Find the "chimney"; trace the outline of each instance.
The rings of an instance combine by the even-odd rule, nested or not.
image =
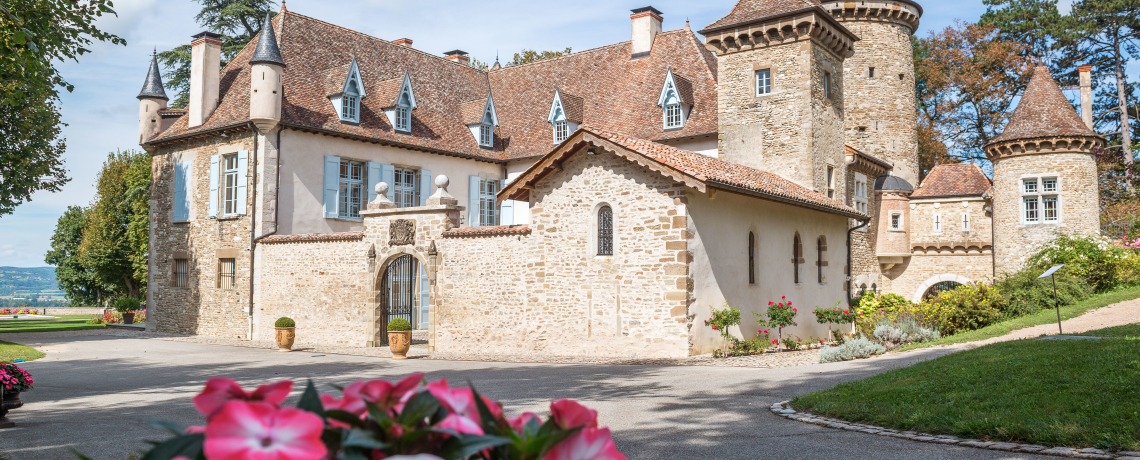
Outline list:
[[[190,128],[202,125],[217,107],[219,97],[221,42],[219,34],[208,32],[202,32],[193,36],[191,55],[191,69],[188,112],[188,124]]]
[[[1091,75],[1092,65],[1084,65],[1078,67],[1080,88],[1081,112],[1082,119],[1089,129],[1093,129],[1092,97],[1091,94]]]
[[[469,65],[470,59],[467,53],[463,51],[459,50],[452,50],[454,51],[445,52],[444,54],[446,59],[454,62],[458,62],[465,65]]]
[[[401,38],[391,42],[394,44],[408,47],[412,47],[413,42],[414,41],[408,38]]]
[[[631,60],[649,56],[652,49],[655,36],[662,31],[662,15],[663,13],[651,6],[648,6],[631,10],[632,41],[631,52]]]

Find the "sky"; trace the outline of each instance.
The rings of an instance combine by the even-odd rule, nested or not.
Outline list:
[[[118,15],[101,18],[97,27],[126,39],[127,47],[96,43],[76,62],[64,62],[59,67],[62,74],[76,89],[61,96],[66,145],[65,164],[72,179],[59,193],[38,192],[12,214],[0,216],[0,266],[32,267],[43,266],[57,219],[69,206],[90,204],[94,193],[96,176],[109,151],[137,149],[138,94],[146,74],[152,49],[167,50],[190,41],[190,36],[203,30],[193,20],[201,6],[192,0],[116,0],[114,8]],[[664,30],[683,29],[687,18],[697,31],[730,12],[736,0],[707,0],[698,2],[674,0],[579,0],[572,2],[536,2],[528,0],[414,2],[390,0],[286,0],[289,10],[388,40],[411,37],[417,49],[436,54],[455,49],[467,51],[473,58],[492,64],[498,52],[503,63],[521,49],[560,50],[568,47],[581,51],[630,39],[629,10],[650,4],[663,12]],[[938,1],[918,0],[925,9],[917,35],[923,36],[952,24],[957,19],[973,22],[986,10],[981,0]],[[1062,11],[1066,13],[1072,0],[1059,0]]]

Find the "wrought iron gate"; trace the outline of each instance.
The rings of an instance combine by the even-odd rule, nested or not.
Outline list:
[[[394,318],[403,318],[413,325],[413,313],[415,306],[415,300],[418,263],[412,255],[402,255],[391,261],[385,269],[380,282],[380,300],[378,307],[379,332],[381,344],[388,344],[387,327],[390,320]]]

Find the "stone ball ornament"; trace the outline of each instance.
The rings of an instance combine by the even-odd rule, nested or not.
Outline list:
[[[446,190],[449,184],[449,178],[445,175],[441,174],[435,177],[434,183],[437,187]]]
[[[376,194],[381,196],[386,195],[389,188],[388,184],[384,182],[379,182],[374,186]]]

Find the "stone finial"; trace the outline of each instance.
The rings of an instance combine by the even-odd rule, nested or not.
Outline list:
[[[376,197],[372,201],[367,204],[367,209],[371,210],[378,209],[387,209],[396,207],[395,203],[388,199],[386,195],[389,189],[389,185],[384,182],[378,182],[375,186]]]
[[[449,184],[449,178],[445,175],[441,174],[436,177],[434,181],[437,188],[436,192],[428,198],[427,204],[430,206],[447,205],[453,206],[458,204],[458,200],[447,192],[447,188]]]
[[[449,178],[445,175],[440,174],[436,177],[434,181],[437,188],[443,189],[445,192],[449,184]]]

